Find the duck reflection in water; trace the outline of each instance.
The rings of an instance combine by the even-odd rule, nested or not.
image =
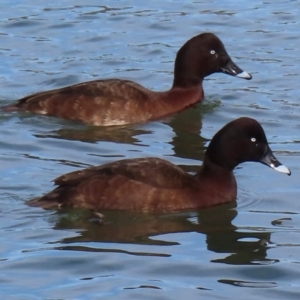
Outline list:
[[[105,216],[103,226],[99,224],[97,219],[93,219],[93,216],[90,211],[78,210],[74,209],[70,210],[61,210],[56,212],[54,229],[58,230],[75,229],[74,237],[69,237],[56,242],[60,244],[58,250],[68,250],[92,252],[102,252],[121,253],[140,256],[155,256],[166,257],[171,256],[172,250],[168,251],[168,247],[179,245],[180,241],[176,239],[176,233],[196,233],[206,236],[207,249],[213,252],[220,254],[219,258],[213,260],[213,262],[241,265],[254,264],[266,264],[274,262],[266,257],[271,237],[271,232],[248,230],[242,230],[231,224],[237,215],[236,202],[232,202],[224,205],[193,212],[189,212],[172,214],[157,214],[153,215],[128,212],[108,211],[103,212]],[[124,250],[122,246],[124,243],[141,245],[160,246],[164,247],[160,251],[156,248],[149,248],[149,252],[133,251]],[[104,243],[114,244],[114,247],[105,247]],[[95,244],[95,242],[101,242],[101,244]],[[169,234],[175,234],[171,237],[172,241]],[[203,239],[200,235],[198,239]]]

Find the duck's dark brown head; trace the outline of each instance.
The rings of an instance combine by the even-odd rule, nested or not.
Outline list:
[[[211,33],[203,33],[196,36],[186,42],[178,52],[175,62],[173,87],[184,87],[199,84],[203,79],[205,77],[218,72],[222,72],[226,74],[246,79],[252,79],[251,75],[241,69],[232,61],[220,39],[215,35]]]
[[[280,163],[273,154],[268,144],[266,136],[262,127],[256,120],[246,117],[242,117],[231,122],[224,126],[220,131],[215,134],[208,147],[206,154],[206,158],[225,169],[232,170],[239,164],[247,161],[260,162],[278,171],[289,175],[291,174],[290,170]]]

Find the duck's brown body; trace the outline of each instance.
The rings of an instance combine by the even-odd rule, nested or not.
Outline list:
[[[21,99],[16,105],[17,108],[39,114],[43,114],[68,119],[78,120],[91,124],[104,126],[117,125],[121,125],[144,122],[148,120],[159,119],[171,114],[178,112],[200,101],[204,97],[203,92],[202,85],[198,85],[190,88],[174,88],[166,92],[153,92],[132,81],[113,79],[82,83],[60,89],[44,92]]]
[[[185,172],[180,168],[164,160],[157,158],[141,158],[143,159],[123,160],[104,165],[70,173],[62,176],[54,180],[55,184],[60,186],[39,199],[35,199],[29,204],[41,206],[45,208],[68,207],[81,207],[95,210],[100,209],[109,209],[150,212],[168,212],[182,210],[190,210],[233,201],[236,197],[237,188],[235,179],[231,171],[225,171],[210,163],[210,168],[214,168],[214,172],[207,172],[205,162],[202,167],[201,171],[195,175],[191,175]]]

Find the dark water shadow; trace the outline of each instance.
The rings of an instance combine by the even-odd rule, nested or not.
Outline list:
[[[164,122],[166,124],[170,126],[175,134],[171,141],[169,143],[173,145],[173,151],[175,152],[175,156],[183,158],[193,159],[198,160],[202,160],[204,155],[205,150],[204,146],[207,140],[201,137],[200,133],[202,128],[202,117],[204,113],[212,109],[213,104],[207,105],[202,104],[204,103],[199,103],[199,104],[181,112],[172,118]]]
[[[138,136],[144,134],[149,134],[152,132],[150,130],[142,129],[131,126],[126,127],[120,126],[109,127],[83,126],[77,126],[77,128],[63,128],[44,134],[34,134],[35,137],[40,138],[51,138],[67,140],[75,141],[79,141],[89,143],[96,143],[100,141],[105,141],[110,142],[130,144],[136,144],[140,142]]]
[[[155,124],[152,126],[150,125],[154,123],[139,124],[126,126],[112,126],[106,127],[85,125],[78,122],[65,120],[61,122],[61,128],[52,130],[47,130],[43,129],[43,132],[34,133],[34,136],[38,138],[51,138],[85,142],[90,143],[95,143],[102,141],[131,144],[143,144],[143,141],[140,137],[141,135],[152,134],[156,135],[155,131],[160,129],[160,127],[156,128]],[[198,158],[203,156],[203,143],[206,141],[200,136],[202,125],[202,117],[204,113],[211,111],[218,105],[218,102],[209,101],[211,102],[200,103],[195,106],[185,110],[166,119],[156,122],[159,122],[170,127],[171,132],[173,132],[175,136],[169,141],[163,141],[173,145],[174,152],[180,157],[187,158]],[[48,121],[53,118],[47,117]]]
[[[267,259],[268,242],[270,241],[270,233],[246,230],[242,230],[233,225],[232,222],[237,215],[236,202],[229,204],[202,210],[195,212],[186,212],[170,214],[154,215],[115,211],[101,211],[105,216],[101,224],[94,217],[90,211],[74,210],[57,211],[56,219],[53,229],[58,230],[75,229],[79,230],[78,236],[66,238],[62,240],[55,242],[61,244],[55,249],[94,252],[126,252],[127,254],[149,256],[170,256],[165,253],[165,249],[160,253],[146,252],[130,252],[118,249],[120,248],[111,249],[94,247],[94,242],[109,243],[166,246],[172,246],[180,244],[177,240],[172,241],[163,239],[164,234],[176,233],[193,232],[206,235],[207,249],[217,253],[223,253],[226,255],[221,259],[213,260],[213,262],[238,265],[259,264],[269,264],[274,263],[274,260]]]

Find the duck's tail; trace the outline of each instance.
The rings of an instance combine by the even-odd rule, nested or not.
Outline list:
[[[10,113],[11,112],[15,112],[19,110],[19,107],[13,104],[14,105],[8,105],[0,107],[0,109],[1,111]]]
[[[34,198],[26,202],[26,204],[32,207],[40,207],[44,209],[52,209],[59,208],[61,204],[56,201],[45,200],[45,198],[43,197],[36,197],[38,198]]]

